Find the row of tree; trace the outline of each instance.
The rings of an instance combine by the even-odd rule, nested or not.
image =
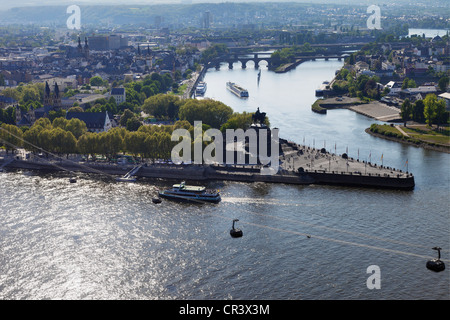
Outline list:
[[[22,147],[34,153],[52,153],[60,155],[79,154],[95,156],[100,155],[112,160],[121,152],[152,159],[170,159],[172,150],[179,141],[172,141],[172,134],[175,129],[183,128],[189,131],[191,137],[195,138],[193,125],[187,120],[179,120],[172,125],[152,126],[141,126],[135,131],[130,131],[123,127],[115,127],[106,132],[95,133],[87,131],[85,123],[75,118],[68,120],[64,118],[55,118],[52,123],[48,118],[40,118],[29,128],[20,128],[14,125],[2,123],[0,131],[0,142],[5,146],[7,151]],[[221,127],[223,133],[227,129],[248,129],[252,121],[252,113],[231,113],[228,120]],[[202,136],[211,126],[205,123],[202,127]],[[203,149],[210,143],[202,141]],[[202,106],[193,110],[200,113]],[[210,123],[215,123],[218,119],[213,119]],[[191,150],[193,154],[194,149],[192,144]],[[265,123],[269,125],[268,118]],[[217,125],[223,122],[216,122]],[[197,121],[196,117],[192,119]]]
[[[438,126],[444,124],[448,124],[450,115],[448,111],[446,111],[445,105],[445,101],[437,98],[435,94],[429,94],[422,100],[418,100],[414,103],[411,103],[409,99],[405,99],[401,107],[401,112],[400,114],[402,119],[405,123],[405,127],[407,121],[412,120],[421,123],[425,122],[431,127],[434,123]]]
[[[67,120],[63,118],[57,118],[52,123],[46,118],[41,118],[30,128],[24,131],[14,125],[2,124],[0,131],[0,138],[7,151],[22,147],[34,153],[52,153],[60,155],[79,154],[95,156],[102,155],[112,160],[120,152],[153,159],[170,159],[172,149],[178,142],[171,141],[172,130],[182,127],[193,133],[193,128],[187,121],[180,121],[173,125],[161,126],[143,126],[137,131],[129,131],[124,128],[116,127],[106,132],[95,133],[86,131],[84,122],[77,123],[78,119]]]

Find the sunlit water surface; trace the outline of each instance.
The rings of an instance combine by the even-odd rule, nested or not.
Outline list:
[[[394,143],[368,135],[363,130],[376,121],[347,110],[334,110],[323,116],[310,111],[310,106],[315,100],[314,91],[325,80],[330,80],[343,63],[338,61],[316,61],[304,63],[286,74],[271,73],[262,65],[261,80],[257,83],[257,71],[249,62],[247,69],[241,69],[238,62],[231,71],[224,64],[220,70],[210,69],[204,78],[208,85],[206,96],[220,100],[238,111],[254,112],[258,107],[268,115],[272,126],[280,128],[281,137],[339,153],[347,151],[353,156],[379,163],[384,154],[384,165],[406,170],[406,161],[416,180],[416,188],[411,192],[323,186],[297,186],[278,184],[219,182],[209,182],[206,187],[221,190],[222,202],[216,205],[194,205],[164,201],[158,205],[151,202],[159,189],[170,187],[171,181],[142,180],[131,184],[117,182],[105,175],[80,175],[76,184],[69,183],[67,174],[41,174],[30,172],[0,173],[0,299],[312,299],[449,299],[449,271],[435,273],[425,268],[426,261],[437,256],[432,247],[442,246],[442,259],[450,259],[449,212],[449,155]],[[226,81],[238,82],[249,90],[250,99],[240,100],[225,89]],[[366,269],[372,265],[379,265],[381,273],[381,289],[368,289],[366,282],[370,275]],[[231,238],[229,232],[233,218],[239,219],[237,225],[244,233],[243,238]]]

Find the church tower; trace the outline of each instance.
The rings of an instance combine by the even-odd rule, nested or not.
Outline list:
[[[78,40],[78,44],[77,48],[78,54],[82,54],[83,50],[81,43],[81,39],[79,35]]]
[[[51,92],[50,88],[48,84],[48,82],[46,82],[44,93],[44,106],[51,106],[52,104]]]
[[[89,54],[90,56],[88,41],[87,37],[85,37],[84,55],[86,59],[89,59]]]
[[[58,84],[55,82],[54,90],[53,94],[52,105],[54,108],[61,108],[62,106],[61,96],[61,92],[60,92]]]
[[[62,107],[61,92],[60,92],[58,84],[57,85],[56,81],[52,92],[48,82],[46,82],[44,93],[44,107],[60,108]]]

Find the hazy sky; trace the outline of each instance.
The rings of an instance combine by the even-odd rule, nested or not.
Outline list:
[[[9,9],[13,7],[30,6],[59,5],[73,5],[118,4],[128,5],[135,4],[148,4],[181,3],[209,3],[232,2],[261,2],[261,0],[0,0],[0,9]],[[293,2],[316,3],[344,3],[348,4],[353,3],[362,4],[367,3],[369,4],[392,3],[392,0],[262,0],[266,2]],[[394,2],[408,2],[408,0],[397,0]]]

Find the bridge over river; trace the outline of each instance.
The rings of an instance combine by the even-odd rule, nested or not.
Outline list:
[[[229,69],[233,69],[233,64],[236,62],[240,62],[243,69],[246,69],[248,61],[253,61],[255,68],[259,68],[260,61],[265,61],[269,69],[272,69],[273,65],[272,60],[271,53],[263,52],[250,53],[244,52],[234,52],[229,54],[223,55],[217,58],[210,62],[204,67],[208,68],[206,69],[215,67],[216,69],[220,68],[221,63],[228,63]],[[309,55],[304,55],[295,57],[295,60],[300,63],[305,61],[322,59],[326,60],[333,59],[337,59],[339,60],[344,59],[349,56],[348,52],[343,54],[333,54],[325,55],[321,54]]]

